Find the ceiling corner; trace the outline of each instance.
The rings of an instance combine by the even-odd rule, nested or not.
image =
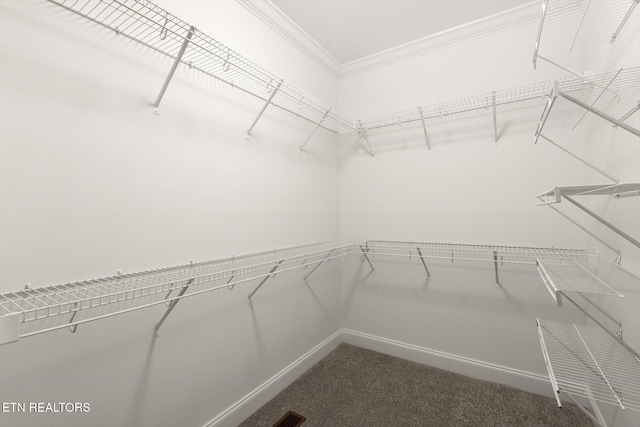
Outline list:
[[[341,65],[337,59],[279,9],[271,0],[237,0],[235,1],[254,15],[302,53],[308,57],[335,78],[338,79],[340,76]]]

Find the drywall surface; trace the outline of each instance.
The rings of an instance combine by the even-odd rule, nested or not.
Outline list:
[[[368,138],[376,155],[372,157],[354,135],[343,136],[341,150],[341,230],[344,237],[463,243],[486,243],[528,246],[586,248],[605,254],[608,249],[589,244],[584,233],[548,207],[538,206],[535,196],[557,185],[575,185],[600,182],[585,181],[590,169],[543,140],[533,145],[534,132],[543,109],[544,99],[530,108],[497,112],[498,142],[494,143],[492,109],[480,116],[426,121],[432,151],[428,150],[420,122],[369,132]],[[570,307],[556,308],[533,267],[500,267],[502,285],[496,288],[492,262],[484,265],[443,260],[427,261],[432,276],[428,279],[419,259],[401,260],[380,255],[371,259],[376,269],[373,273],[362,257],[349,259],[343,271],[344,328],[540,375],[547,375],[534,323],[536,318],[584,323],[585,317]],[[341,110],[355,117],[365,117],[444,101],[565,75],[564,71],[540,62],[537,71],[530,64],[538,22],[532,22],[459,43],[339,80]],[[584,138],[597,138],[590,127],[565,132],[560,119],[546,128],[581,154]],[[623,152],[613,151],[624,168],[617,171],[628,183],[638,179],[637,138],[633,139],[632,161]],[[638,227],[637,198],[622,202],[636,205],[631,221]],[[600,132],[620,134],[605,123]],[[628,322],[637,323],[638,314],[629,314]],[[524,380],[521,387],[540,392]],[[625,425],[618,413],[618,425]]]
[[[338,238],[338,175],[336,135],[320,129],[306,147],[308,154],[299,156],[297,149],[315,126],[276,108],[268,108],[249,139],[244,134],[264,103],[188,68],[179,67],[160,106],[160,115],[153,115],[152,106],[173,61],[45,1],[1,1],[0,71],[1,211],[1,292],[17,291],[29,283],[37,287],[167,266]],[[158,339],[152,339],[152,329],[166,309],[163,305],[79,326],[75,335],[65,329],[0,347],[0,401],[10,402],[88,402],[90,413],[0,413],[0,424],[10,426],[202,426],[339,329],[339,277],[336,262],[318,269],[303,287],[301,271],[282,274],[268,281],[247,305],[251,283],[182,300],[162,326]],[[270,69],[333,105],[338,97],[334,80],[234,1],[196,2],[159,2],[160,5]]]

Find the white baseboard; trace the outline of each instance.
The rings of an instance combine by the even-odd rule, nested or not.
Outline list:
[[[418,363],[446,370],[479,379],[506,385],[522,390],[551,397],[553,393],[547,376],[478,360],[385,338],[347,329],[342,329],[342,337],[344,342],[357,346]]]
[[[444,352],[377,336],[348,329],[340,329],[282,370],[207,423],[204,427],[217,427],[236,426],[274,397],[302,374],[344,342],[357,346],[418,363],[443,369],[475,378],[502,384],[526,391],[547,396],[552,395],[548,377],[542,375]]]
[[[303,355],[265,382],[252,391],[207,423],[204,427],[217,427],[236,426],[274,397],[301,375],[336,348],[343,342],[342,335],[342,330],[338,330],[333,334]]]

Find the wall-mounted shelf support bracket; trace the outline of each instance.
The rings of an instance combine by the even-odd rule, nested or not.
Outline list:
[[[638,103],[631,109],[620,118],[619,121],[623,122],[629,117],[635,113],[635,112],[640,110],[640,101],[638,101]],[[614,127],[616,126],[614,123]]]
[[[578,156],[567,150],[544,135],[540,133],[539,136],[549,142],[553,145],[571,156],[584,164],[602,175],[614,182],[618,184],[620,180],[608,174],[602,170],[590,163]]]
[[[274,97],[278,91],[280,87],[283,82],[283,79],[281,79],[272,91],[269,97],[266,101],[262,108],[253,122],[247,131],[247,135],[250,135],[252,131],[263,114],[266,109],[272,101]]]
[[[370,155],[375,158],[375,153],[374,153],[371,145],[369,139],[368,141],[368,136],[366,128],[362,125],[362,123],[359,119],[357,122],[357,131],[359,134],[360,138],[358,144],[362,144],[363,141],[366,142],[368,149]]]
[[[556,100],[559,93],[559,86],[557,81],[555,81],[554,86],[551,91],[548,98],[547,103],[543,111],[536,130],[534,140],[534,144],[536,144],[539,138],[546,121]]]
[[[496,93],[494,90],[491,94],[492,111],[493,117],[494,138],[494,142],[497,143],[499,138],[498,136],[497,125],[496,101]]]
[[[154,109],[154,114],[159,114],[158,108],[163,97],[174,74],[178,66],[181,61],[183,56],[192,37],[196,27],[191,26],[184,40],[171,68],[167,77],[155,102],[153,105]]]
[[[327,117],[331,110],[331,108],[329,108],[324,114],[320,121],[318,122],[311,133],[302,145],[299,146],[299,151],[303,151],[303,150],[305,146],[309,141],[315,133],[317,130],[322,124]]]
[[[430,273],[423,256],[421,251],[420,247],[418,247],[416,248],[419,255],[421,261],[424,267],[427,274],[427,278],[430,278]]]
[[[541,17],[539,23],[537,35],[534,49],[533,62],[533,68],[536,69],[540,42],[541,37],[545,19],[546,15],[548,0],[544,0],[542,6],[542,10]]]
[[[179,292],[177,296],[170,302],[169,306],[163,315],[154,328],[154,337],[159,337],[159,329],[163,323],[175,307],[180,300],[180,299],[185,293],[191,284],[193,283],[194,279],[190,279],[182,288]]]
[[[501,285],[499,281],[498,262],[498,255],[497,251],[494,250],[493,252],[494,268],[496,284],[496,287],[501,287]]]
[[[623,68],[620,68],[617,72],[603,88],[596,98],[595,99],[591,104],[590,106],[593,107],[604,93],[608,90],[609,87],[621,72],[622,72]],[[576,130],[575,129],[580,123],[589,111],[585,110],[581,116],[572,128],[572,130]]]
[[[640,0],[633,0],[630,7],[619,26],[613,34],[610,40],[610,44],[614,43],[617,37],[626,23],[628,19],[633,12],[635,8],[638,4]]]
[[[640,137],[640,130],[637,129],[613,117],[608,115],[601,111],[592,107],[592,106],[581,101],[561,91],[560,90],[559,95],[581,107],[593,113],[615,125],[622,128],[635,135]]]
[[[317,263],[315,267],[308,273],[303,277],[303,282],[308,285],[307,279],[314,271],[320,267],[320,265],[330,257],[334,251],[335,250],[331,250],[321,261]]]
[[[429,137],[428,134],[426,127],[425,120],[422,107],[418,107],[418,109],[420,116],[422,126],[424,134],[427,147],[429,151],[431,150]]]
[[[370,266],[371,270],[374,271],[375,271],[375,269],[368,256],[367,253],[368,250],[365,250],[362,245],[359,245],[360,248],[364,256],[364,257]]]
[[[270,270],[269,274],[267,274],[259,284],[248,296],[248,302],[251,303],[251,299],[252,297],[260,288],[271,276],[278,268],[282,263],[284,260],[283,258],[282,260],[278,261],[274,267]]]
[[[629,235],[617,227],[607,221],[603,218],[592,211],[583,205],[579,203],[566,194],[562,196],[568,201],[595,219],[615,232],[627,240],[635,246],[640,248],[640,242]]]

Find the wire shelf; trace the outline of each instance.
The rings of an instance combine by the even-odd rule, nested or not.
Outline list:
[[[640,275],[616,263],[590,262],[572,260],[565,264],[549,265],[541,260],[539,263],[545,275],[545,284],[548,280],[549,290],[555,292],[556,290],[563,291],[582,292],[596,294],[610,295],[619,297],[640,298]]]
[[[515,108],[530,105],[538,106],[543,104],[545,99],[553,88],[554,80],[547,80],[487,93],[409,109],[393,113],[380,115],[360,120],[360,124],[366,129],[370,130],[415,122],[423,120],[433,122],[454,117],[470,117],[476,115],[489,114],[493,108],[494,102],[497,109]]]
[[[5,317],[17,317],[18,323],[23,324],[67,314],[74,315],[81,311],[100,307],[104,309],[98,319],[121,313],[121,311],[109,312],[108,305],[119,311],[121,302],[130,301],[125,312],[176,300],[182,298],[220,289],[232,289],[236,285],[254,280],[268,278],[277,274],[297,269],[317,266],[323,262],[345,256],[359,249],[352,244],[339,244],[335,243],[320,243],[250,254],[147,271],[64,284],[34,288],[0,294],[0,321]],[[25,337],[48,331],[67,327],[69,323],[44,330],[37,329],[19,337]],[[83,323],[94,319],[89,318],[75,323]],[[190,292],[184,295],[187,288]]]
[[[596,196],[600,195],[619,196],[625,195],[640,194],[640,183],[623,183],[621,184],[606,184],[594,185],[574,186],[556,187],[538,196],[539,198],[544,197],[573,196]]]
[[[272,91],[277,92],[269,103],[315,123],[322,122],[321,127],[334,132],[344,129],[354,130],[353,121],[315,98],[249,60],[218,41],[153,3],[146,0],[47,0],[95,23],[112,30],[117,34],[124,36],[173,59],[177,58],[185,40],[189,38],[189,43],[181,59],[181,63],[265,101],[270,98]]]
[[[615,405],[624,409],[640,411],[640,360],[616,340],[599,328],[537,319],[538,333],[550,380],[556,394],[561,392]]]
[[[636,6],[638,1],[632,0],[587,0],[583,1],[545,0],[543,4],[537,39],[534,50],[534,65],[539,56],[561,57],[573,52],[578,52],[585,47],[609,42],[613,43],[617,37],[623,30],[624,25]]]
[[[455,261],[476,261],[481,262],[523,264],[535,265],[537,257],[556,262],[561,262],[571,260],[587,261],[598,256],[581,249],[542,248],[534,247],[449,243],[388,241],[380,240],[368,240],[365,245],[365,249],[375,255],[440,259]]]

